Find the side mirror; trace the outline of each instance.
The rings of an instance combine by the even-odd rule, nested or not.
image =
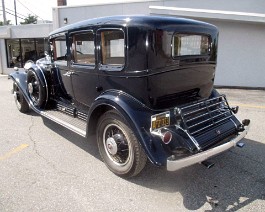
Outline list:
[[[19,71],[18,67],[14,67],[14,71],[18,72]]]
[[[45,56],[49,56],[48,52],[46,51],[44,52]]]

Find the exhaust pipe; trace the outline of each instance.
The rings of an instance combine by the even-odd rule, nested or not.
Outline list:
[[[200,163],[203,165],[208,169],[212,168],[215,164],[212,162],[208,161],[204,161]]]

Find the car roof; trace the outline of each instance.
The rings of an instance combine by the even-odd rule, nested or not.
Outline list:
[[[162,26],[163,28],[167,26],[174,25],[198,25],[206,27],[214,28],[216,27],[212,25],[207,23],[195,20],[177,17],[158,16],[138,15],[125,15],[121,16],[113,16],[105,17],[90,19],[82,21],[62,27],[51,32],[50,36],[58,34],[69,31],[73,31],[79,29],[85,28],[91,26],[114,25],[123,27],[138,26],[138,27],[142,26],[150,28]]]

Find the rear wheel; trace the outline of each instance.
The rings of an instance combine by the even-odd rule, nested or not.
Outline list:
[[[23,113],[27,113],[29,110],[29,106],[21,91],[20,91],[18,87],[14,82],[13,87],[14,97],[16,105],[19,111]]]
[[[129,127],[125,120],[116,112],[116,111],[112,110],[105,113],[100,119],[98,123],[97,130],[97,140],[100,153],[103,160],[109,169],[114,173],[122,177],[132,177],[140,173],[140,171],[144,168],[147,159],[145,154],[137,139],[132,131]]]
[[[44,107],[46,98],[46,91],[45,87],[38,77],[35,71],[31,70],[29,70],[27,74],[27,82],[28,92],[30,97],[32,101],[34,106],[41,108]]]

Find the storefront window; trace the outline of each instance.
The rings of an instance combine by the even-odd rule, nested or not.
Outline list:
[[[11,40],[6,40],[7,54],[7,67],[10,68],[17,66],[17,67],[21,67],[21,52],[20,43],[19,39],[13,39]]]
[[[38,39],[12,39],[6,40],[7,54],[7,64],[8,68],[17,67],[23,67],[25,63],[29,60],[31,60],[34,62],[39,59],[45,56],[43,52],[48,51],[48,39],[46,38],[40,38]]]

